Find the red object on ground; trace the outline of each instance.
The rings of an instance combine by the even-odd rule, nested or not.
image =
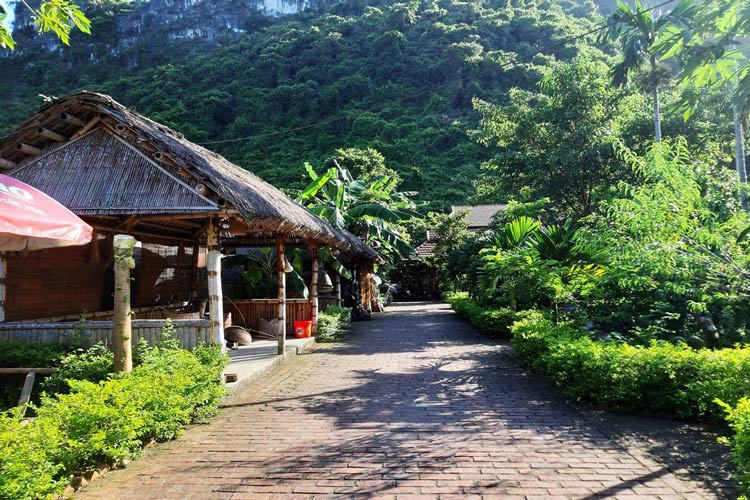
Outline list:
[[[312,321],[294,321],[294,329],[296,338],[307,338],[311,337],[312,333]]]
[[[13,251],[33,251],[47,248],[85,244],[91,241],[92,228],[60,203],[38,190],[22,182],[0,173],[0,252]]]

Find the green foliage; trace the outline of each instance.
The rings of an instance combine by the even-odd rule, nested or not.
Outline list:
[[[739,490],[746,495],[750,493],[750,401],[747,397],[743,397],[737,402],[731,405],[719,400],[715,400],[725,412],[726,418],[734,434],[731,440],[724,440],[731,443],[734,461],[738,468],[737,478],[739,482]],[[740,500],[747,498],[743,495]]]
[[[750,391],[750,348],[729,348],[720,350],[692,349],[683,343],[676,345],[663,342],[654,342],[647,346],[633,346],[619,342],[595,341],[574,324],[553,322],[543,313],[533,311],[522,314],[522,319],[513,325],[513,348],[524,363],[548,377],[562,387],[568,398],[592,403],[603,408],[626,412],[650,411],[659,414],[676,416],[681,418],[717,421],[722,415],[722,409],[714,402],[716,398],[736,404]]]
[[[229,361],[217,346],[200,346],[192,353],[175,347],[171,342],[145,351],[142,363],[129,374],[120,374],[98,382],[68,379],[69,393],[44,397],[37,410],[37,417],[28,423],[22,423],[14,411],[0,415],[0,497],[11,500],[45,498],[61,492],[73,476],[103,463],[120,463],[139,454],[144,444],[152,440],[161,441],[176,438],[187,423],[205,418],[215,412],[224,391],[220,373]]]
[[[10,341],[0,343],[0,368],[13,367],[53,367],[58,365],[59,361],[70,348],[56,344],[43,344],[45,343],[34,344],[21,341]]]
[[[742,0],[717,0],[710,2],[699,2],[692,0],[683,0],[679,5],[685,5],[685,18],[668,23],[661,36],[651,45],[651,50],[662,54],[663,59],[678,58],[680,62],[680,80],[686,90],[696,89],[733,87],[733,100],[740,114],[746,116],[750,107],[750,59],[738,44],[750,34],[750,6]],[[694,93],[687,92],[680,104],[686,118],[696,111],[698,103]]]
[[[338,341],[342,339],[346,332],[345,332],[351,321],[351,308],[336,306],[329,306],[326,310],[318,314],[318,318],[315,338],[317,342],[325,343]]]
[[[536,93],[520,89],[511,89],[508,104],[502,107],[480,99],[474,100],[474,106],[481,116],[480,127],[471,134],[481,144],[497,149],[494,158],[482,165],[483,176],[477,185],[478,197],[484,201],[501,200],[516,196],[520,191],[530,200],[549,197],[551,206],[562,218],[569,217],[579,218],[591,213],[610,188],[623,174],[622,164],[614,155],[614,136],[611,131],[617,128],[623,114],[608,78],[606,65],[590,58],[577,58],[571,63],[559,63],[546,70]]]
[[[387,257],[406,257],[414,252],[403,224],[418,216],[415,203],[411,199],[416,193],[396,191],[399,181],[398,176],[383,165],[383,158],[375,151],[348,150],[339,152],[339,158],[353,164],[363,175],[355,180],[349,170],[340,166],[336,157],[330,159],[334,166],[330,168],[322,175],[318,175],[310,164],[305,165],[312,182],[298,195],[298,201],[308,206],[311,211],[328,220],[334,227],[347,230],[356,235]]]
[[[481,305],[464,293],[447,294],[445,298],[451,305],[458,316],[469,321],[482,333],[490,337],[509,337],[511,332],[511,327],[517,318],[517,313],[509,308],[499,308],[488,305]]]
[[[471,110],[472,97],[501,101],[510,87],[532,89],[545,66],[556,60],[569,60],[578,54],[586,40],[561,44],[562,40],[592,28],[596,7],[588,1],[498,3],[429,1],[410,4],[382,2],[326,2],[330,7],[276,20],[249,14],[242,34],[219,30],[214,39],[169,39],[182,29],[206,26],[216,2],[190,5],[187,16],[166,19],[143,12],[142,2],[93,2],[85,8],[92,21],[92,35],[82,43],[71,33],[71,46],[52,53],[34,45],[31,35],[16,33],[24,52],[0,61],[0,72],[19,76],[0,86],[3,112],[0,122],[0,134],[4,135],[40,104],[38,95],[62,95],[82,89],[107,93],[122,103],[172,127],[198,143],[238,139],[242,140],[206,145],[279,187],[299,189],[305,185],[304,162],[320,165],[340,147],[379,150],[403,179],[403,190],[414,191],[436,211],[465,202],[486,152],[466,138],[465,129],[475,127],[476,117]],[[120,31],[130,18],[143,23],[136,36]],[[528,58],[536,49],[552,47],[543,57]],[[228,2],[220,2],[231,10],[243,8]],[[516,58],[527,58],[517,65],[507,65]]]
[[[53,32],[65,45],[69,45],[70,32],[75,28],[86,34],[91,34],[91,22],[77,5],[65,0],[44,0],[36,9],[31,7],[26,1],[22,3],[31,13],[31,18],[39,34]],[[0,47],[14,50],[16,42],[13,38],[12,34],[2,22],[7,16],[7,5],[0,2]]]
[[[42,390],[51,393],[64,393],[69,391],[68,380],[87,380],[95,383],[106,379],[113,369],[114,363],[114,357],[112,352],[101,344],[97,344],[89,349],[78,349],[63,356],[58,360],[57,371],[45,378],[41,385]]]
[[[590,317],[605,329],[650,338],[672,339],[676,336],[686,339],[697,335],[710,345],[728,346],[745,339],[750,313],[747,306],[748,283],[746,269],[749,263],[745,245],[736,242],[741,231],[750,224],[747,214],[736,210],[736,203],[727,204],[722,193],[716,203],[717,191],[710,187],[714,182],[704,165],[691,159],[685,145],[679,142],[654,148],[643,158],[624,149],[621,153],[641,180],[641,185],[621,184],[619,196],[600,205],[600,213],[590,219],[581,234],[582,244],[607,270],[597,286],[581,296],[586,303]],[[731,182],[724,181],[724,187],[732,186]]]

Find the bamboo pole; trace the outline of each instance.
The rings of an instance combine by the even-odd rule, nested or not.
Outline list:
[[[341,281],[341,277],[338,272],[334,271],[334,282],[336,301],[336,306],[342,306],[342,298]]]
[[[317,331],[318,309],[319,305],[318,298],[318,283],[319,265],[317,244],[313,242],[310,244],[311,256],[311,261],[312,265],[311,270],[311,285],[310,289],[311,311],[311,321],[312,323],[311,332],[314,337]]]
[[[7,289],[6,290],[7,270],[7,262],[6,258],[4,254],[0,252],[0,323],[5,322],[5,309]]]
[[[132,333],[130,301],[130,270],[135,267],[135,261],[133,257],[133,251],[136,241],[132,236],[119,234],[113,237],[115,283],[113,325],[114,367],[114,372],[132,372]]]
[[[3,158],[0,158],[0,168],[4,169],[9,170],[13,169],[17,167],[17,163],[11,161]]]
[[[207,245],[208,249],[207,262],[208,285],[209,301],[209,311],[211,322],[211,337],[214,344],[221,346],[222,351],[225,347],[224,330],[223,326],[224,322],[222,289],[221,280],[221,257],[219,245],[219,236],[218,229],[214,224],[213,220],[209,219],[207,230]]]
[[[56,142],[63,142],[67,141],[67,137],[63,135],[43,127],[37,128],[37,133],[43,137],[52,140]]]
[[[24,143],[19,143],[15,145],[15,149],[20,152],[33,156],[37,155],[41,153],[41,149],[37,147]]]
[[[285,265],[284,240],[283,235],[279,234],[276,237],[276,252],[277,256],[276,263],[277,267],[278,295],[277,336],[278,346],[277,353],[280,355],[285,354],[286,346],[286,276],[284,271]]]

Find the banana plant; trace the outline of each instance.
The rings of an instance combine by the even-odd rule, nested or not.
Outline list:
[[[414,249],[409,242],[408,236],[402,224],[415,217],[421,217],[414,202],[409,199],[417,193],[397,191],[398,178],[390,175],[384,175],[366,179],[354,179],[349,170],[338,166],[330,168],[321,175],[317,174],[312,166],[308,162],[305,166],[311,181],[307,187],[300,192],[297,201],[305,205],[314,213],[326,219],[336,228],[348,230],[384,254],[405,257],[414,253]]]

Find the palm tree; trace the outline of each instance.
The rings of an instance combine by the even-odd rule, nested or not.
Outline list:
[[[626,85],[629,74],[648,63],[650,72],[650,88],[653,100],[654,126],[656,141],[660,143],[662,139],[661,126],[661,117],[657,71],[657,59],[660,55],[652,47],[662,30],[669,24],[682,17],[688,9],[692,8],[694,4],[691,0],[682,0],[667,16],[660,16],[652,13],[650,8],[638,0],[634,0],[635,9],[618,0],[618,7],[608,20],[608,30],[603,31],[601,39],[621,40],[623,56],[621,61],[612,68],[611,72],[614,84],[620,87]]]

